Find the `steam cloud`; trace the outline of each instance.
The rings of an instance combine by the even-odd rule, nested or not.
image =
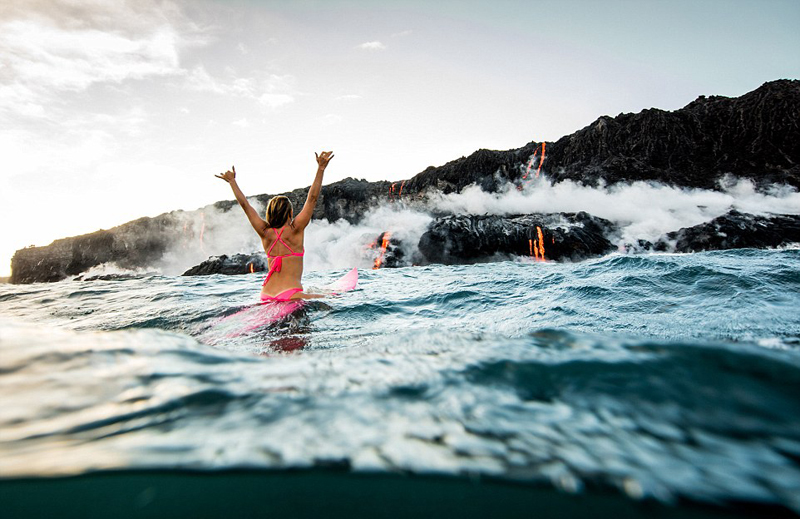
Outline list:
[[[777,186],[758,192],[751,181],[726,179],[721,191],[684,189],[646,182],[590,188],[568,180],[553,185],[542,175],[519,190],[511,183],[498,193],[488,193],[475,186],[467,188],[459,194],[429,196],[427,206],[439,213],[508,215],[531,213],[586,212],[615,222],[621,228],[618,236],[608,237],[621,248],[640,239],[654,241],[668,232],[704,223],[733,209],[753,214],[800,214],[800,192],[789,186]],[[312,221],[306,231],[306,270],[328,270],[352,267],[371,268],[377,252],[369,247],[383,231],[390,231],[402,244],[407,258],[411,257],[421,236],[433,218],[431,214],[397,201],[372,209],[355,225],[342,220],[336,222]],[[262,250],[261,242],[238,207],[224,213],[210,206],[197,211],[178,213],[183,222],[183,237],[169,249],[155,268],[166,275],[177,275],[214,255],[248,253]],[[105,267],[93,269],[94,273],[120,269]],[[265,209],[253,199],[253,206],[262,214]]]
[[[752,214],[800,214],[800,193],[790,186],[773,186],[765,192],[758,192],[751,181],[727,179],[723,180],[722,191],[677,188],[655,183],[639,182],[594,188],[567,181],[552,184],[543,176],[529,184],[521,192],[509,184],[503,192],[487,193],[476,187],[469,187],[459,194],[439,195],[431,202],[440,210],[456,213],[504,215],[511,214],[570,212],[584,211],[617,223],[622,231],[616,238],[620,246],[641,239],[652,241],[669,232],[707,222],[733,209]]]

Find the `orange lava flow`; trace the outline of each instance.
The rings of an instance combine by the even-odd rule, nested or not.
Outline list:
[[[540,227],[538,225],[537,227],[537,231],[539,246],[539,253],[538,255],[543,262],[545,258],[544,256],[545,252],[545,251],[543,243],[543,233]]]
[[[389,241],[391,237],[391,232],[386,231],[388,232],[384,232],[382,240],[381,249],[379,255],[375,260],[373,270],[376,270],[381,268],[386,250],[387,246],[389,245]]]
[[[540,227],[537,226],[537,239],[529,239],[529,244],[530,256],[534,258],[537,261],[545,261],[545,249],[543,243],[543,233]]]
[[[249,265],[250,269],[250,273],[254,273],[254,267],[253,263],[250,263]]]
[[[545,156],[546,142],[542,142],[542,153],[538,168],[536,174],[536,178],[538,178],[544,161],[545,160]]]
[[[529,174],[532,167],[534,161],[539,150],[539,147],[537,147],[530,159],[526,169],[526,171],[522,178],[523,180],[527,180]]]
[[[405,182],[405,180],[403,180],[400,187],[399,191],[398,198],[402,196],[402,193]]]
[[[537,155],[541,148],[541,155],[535,177],[538,178],[540,174],[545,157],[546,149],[546,142],[542,142],[540,146],[537,147],[530,159],[526,169],[525,173],[522,178],[523,180],[527,180]]]

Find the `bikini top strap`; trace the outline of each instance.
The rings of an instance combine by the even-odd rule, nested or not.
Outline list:
[[[291,255],[298,255],[291,247],[282,240],[282,236],[283,228],[279,231],[278,229],[272,228],[276,234],[276,239],[270,247],[267,252],[268,257],[270,255],[275,245],[279,242],[283,245],[290,251]],[[286,256],[285,254],[280,256]]]
[[[267,251],[267,256],[271,256],[270,255],[274,246],[278,243],[278,239],[276,239]],[[275,231],[279,238],[280,236],[275,228],[270,228],[273,229]]]

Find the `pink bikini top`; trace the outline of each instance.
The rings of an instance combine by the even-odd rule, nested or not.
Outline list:
[[[295,256],[300,257],[304,256],[304,251],[298,253],[293,251],[289,245],[281,238],[283,228],[279,231],[278,229],[272,228],[276,234],[276,239],[267,251],[267,259],[273,259],[272,265],[270,268],[263,284],[266,285],[272,275],[276,272],[280,272],[282,268],[282,261],[284,257]],[[274,246],[279,242],[291,252],[283,255],[272,256],[270,255]]]

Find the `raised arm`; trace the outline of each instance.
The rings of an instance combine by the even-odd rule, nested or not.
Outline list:
[[[309,190],[307,199],[302,209],[294,219],[295,227],[302,231],[310,222],[315,206],[318,199],[322,183],[324,172],[329,162],[334,157],[333,152],[329,152],[315,153],[316,159],[318,166],[315,178]]]
[[[267,228],[267,223],[259,216],[257,212],[250,204],[236,182],[235,177],[235,166],[221,175],[217,174],[216,177],[224,180],[229,183],[233,191],[237,201],[244,211],[252,226],[259,235],[263,236]]]

